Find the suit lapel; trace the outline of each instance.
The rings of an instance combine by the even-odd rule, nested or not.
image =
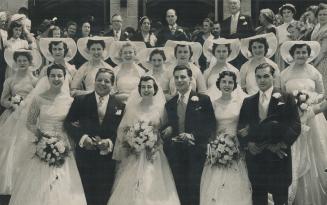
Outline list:
[[[98,110],[96,98],[95,93],[94,91],[90,96],[89,101],[90,109],[90,113],[91,117],[94,121],[95,123],[96,121],[99,126],[99,119]]]
[[[115,112],[115,100],[114,96],[111,96],[110,94],[109,99],[107,105],[107,106],[103,120],[102,124],[106,124],[103,122],[108,122],[110,118],[111,115],[112,117],[114,110]]]
[[[184,122],[185,124],[185,130],[187,130],[189,124],[192,124],[188,121],[192,119],[191,116],[190,118],[193,109],[194,103],[191,99],[193,96],[196,96],[196,91],[195,93],[192,89],[191,91],[188,99],[188,101],[186,109]]]
[[[277,91],[274,89],[272,93],[272,95],[269,103],[267,116],[269,116],[275,113],[277,109],[278,102],[279,100],[277,98],[273,97],[273,94]]]

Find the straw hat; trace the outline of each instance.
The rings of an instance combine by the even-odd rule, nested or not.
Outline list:
[[[102,41],[105,43],[105,47],[103,53],[103,60],[105,60],[109,58],[109,50],[111,45],[114,40],[114,38],[112,37],[103,37],[95,36],[93,37],[88,37],[80,38],[77,42],[77,46],[78,50],[83,57],[87,60],[89,60],[92,58],[89,53],[89,51],[87,47],[87,44],[89,40],[94,41]]]
[[[212,57],[216,58],[215,57],[212,52],[212,49],[214,44],[223,45],[229,44],[230,46],[231,52],[227,58],[227,62],[231,61],[237,57],[240,51],[240,43],[239,39],[233,39],[217,38],[219,39],[206,40],[203,45],[203,52],[208,61],[212,61],[211,60]]]
[[[138,41],[114,41],[110,47],[109,55],[112,61],[117,65],[121,64],[122,62],[121,55],[120,57],[120,52],[121,50],[123,45],[127,44],[131,44],[134,48],[136,52],[136,58],[135,56],[136,61],[139,61],[138,57],[138,53],[142,52],[140,51],[146,48],[146,46],[144,42]]]
[[[268,50],[265,56],[265,57],[270,58],[273,56],[277,49],[278,43],[277,39],[274,33],[267,33],[269,34],[265,34],[257,35],[252,37],[241,39],[241,51],[244,57],[245,57],[248,59],[252,57],[254,57],[249,49],[249,42],[254,39],[264,38],[267,40],[268,46]]]
[[[191,47],[193,54],[190,61],[197,63],[202,53],[202,45],[198,42],[177,41],[168,40],[165,45],[164,48],[167,59],[172,59],[176,60],[174,52],[175,47],[178,45],[191,46]]]
[[[38,50],[34,49],[33,50],[19,49],[15,50],[9,49],[5,49],[4,55],[6,63],[7,63],[10,68],[14,69],[17,67],[14,58],[14,53],[17,52],[25,53],[29,53],[31,54],[33,59],[32,58],[32,63],[29,70],[34,71],[40,68],[42,64],[42,59],[41,55]]]
[[[69,61],[73,59],[76,54],[77,50],[77,48],[76,44],[74,40],[70,38],[41,38],[39,43],[40,49],[40,50],[43,55],[48,61],[53,62],[54,60],[53,55],[50,53],[49,46],[51,42],[63,42],[67,45],[68,51],[65,57],[64,56],[65,61]]]
[[[320,46],[319,42],[315,41],[287,41],[283,43],[280,49],[281,51],[281,55],[283,59],[286,63],[290,64],[294,62],[294,58],[292,57],[290,53],[290,49],[295,45],[304,44],[308,45],[311,49],[311,52],[309,57],[308,58],[307,63],[308,63],[314,60],[319,54],[320,50]]]

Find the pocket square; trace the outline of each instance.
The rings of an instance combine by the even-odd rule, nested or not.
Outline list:
[[[116,115],[121,115],[122,114],[122,110],[117,110],[115,114]]]
[[[284,105],[286,103],[282,102],[278,102],[278,105]]]

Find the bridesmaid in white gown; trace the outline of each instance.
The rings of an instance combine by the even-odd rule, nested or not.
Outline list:
[[[234,161],[231,167],[225,168],[207,164],[204,168],[201,181],[201,186],[200,205],[252,205],[252,196],[251,187],[244,159],[242,157],[238,161]],[[237,87],[236,74],[230,71],[222,71],[217,81],[217,87],[222,93],[221,97],[213,102],[213,106],[217,122],[217,133],[226,133],[235,136],[237,142],[237,126],[239,115],[243,100],[236,98],[232,98],[232,92]]]
[[[113,68],[108,64],[104,61],[109,57],[109,47],[113,41],[113,37],[85,37],[79,39],[77,43],[78,50],[83,57],[87,60],[78,70],[75,74],[71,83],[71,87],[72,91],[71,92],[72,96],[81,95],[90,93],[94,91],[94,83],[96,74],[99,69],[102,68],[113,70]]]
[[[66,72],[64,67],[60,65],[54,65],[48,68],[48,77],[50,88],[47,90],[38,94],[34,97],[29,109],[27,117],[27,129],[22,126],[17,129],[24,130],[28,138],[24,140],[25,145],[21,147],[23,151],[25,161],[22,169],[17,178],[13,187],[12,194],[9,205],[60,205],[64,204],[77,205],[86,205],[86,201],[81,181],[72,151],[70,152],[63,165],[59,167],[54,166],[50,166],[35,156],[36,147],[33,143],[38,132],[40,131],[51,136],[55,136],[65,142],[66,146],[70,146],[70,141],[63,128],[63,122],[69,109],[73,99],[69,95],[69,91],[62,91]]]
[[[302,133],[292,147],[292,153],[293,181],[289,191],[289,204],[304,205],[310,204],[321,205],[325,205],[327,200],[327,180],[325,170],[327,163],[327,122],[322,113],[315,115],[318,111],[310,108],[304,115],[300,112],[302,127]],[[295,91],[303,91],[309,94],[310,99],[313,103],[312,108],[318,102],[320,97],[324,94],[324,87],[322,77],[316,68],[309,64],[319,53],[320,47],[318,42],[308,41],[287,41],[281,47],[281,54],[285,61],[291,65],[281,72],[281,79],[283,90],[291,93]],[[305,129],[307,127],[310,129]]]
[[[113,62],[118,65],[114,69],[116,79],[115,83],[115,87],[117,92],[116,97],[123,102],[126,103],[127,99],[132,91],[133,91],[138,84],[140,77],[145,74],[145,70],[136,63],[138,63],[137,54],[142,50],[146,48],[145,43],[143,42],[118,41],[117,41],[114,41],[110,49],[110,56]]]
[[[235,91],[232,93],[233,97],[240,96],[244,97],[244,93],[239,85],[240,83],[240,74],[239,70],[229,63],[231,61],[237,57],[240,51],[240,41],[237,39],[229,39],[220,38],[212,40],[206,40],[203,47],[203,51],[205,56],[210,62],[208,69],[205,70],[203,75],[208,89],[207,94],[210,98],[213,101],[221,96],[221,91],[217,88],[216,83],[218,77],[221,72],[226,70],[231,71],[235,73],[237,77],[237,81],[238,85]]]
[[[0,165],[0,194],[10,194],[12,186],[13,153],[13,145],[16,139],[12,136],[7,137],[3,134],[7,128],[8,123],[5,123],[15,110],[19,109],[20,106],[23,105],[26,98],[28,94],[32,91],[36,84],[37,80],[32,74],[32,64],[36,65],[34,68],[41,65],[41,56],[37,51],[33,52],[29,50],[17,50],[13,52],[9,52],[12,50],[6,50],[6,60],[8,64],[12,67],[14,67],[16,71],[14,75],[6,79],[4,83],[4,88],[1,97],[1,103],[6,109],[0,117]],[[18,103],[19,97],[22,101]],[[13,100],[14,97],[17,100]]]
[[[113,158],[120,162],[115,181],[112,194],[107,205],[180,205],[173,177],[166,157],[163,151],[162,142],[159,134],[158,139],[158,146],[150,161],[147,155],[147,151],[144,149],[137,155],[129,151],[124,144],[128,139],[124,130],[128,126],[132,126],[136,123],[141,121],[148,122],[159,132],[165,121],[164,111],[165,101],[165,97],[161,89],[157,84],[153,77],[149,76],[144,76],[140,79],[138,88],[132,92],[127,102],[124,116],[118,129],[118,135],[114,149]]]

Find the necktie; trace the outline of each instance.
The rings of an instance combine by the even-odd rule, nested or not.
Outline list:
[[[232,15],[232,19],[231,24],[230,34],[233,34],[237,32],[237,24],[238,18],[237,20],[236,15]]]
[[[261,96],[260,102],[259,105],[259,116],[261,120],[264,120],[267,116],[267,105],[268,101],[267,96],[264,92]]]
[[[172,34],[175,34],[176,30],[176,27],[174,26],[172,26],[171,29]]]
[[[104,101],[104,97],[102,96],[99,97],[98,106],[98,113],[100,124],[102,123],[105,113],[105,111],[103,107]]]
[[[178,121],[179,133],[181,133],[185,132],[185,119],[186,105],[184,101],[185,100],[185,96],[183,95],[181,95],[178,101],[177,108]]]

